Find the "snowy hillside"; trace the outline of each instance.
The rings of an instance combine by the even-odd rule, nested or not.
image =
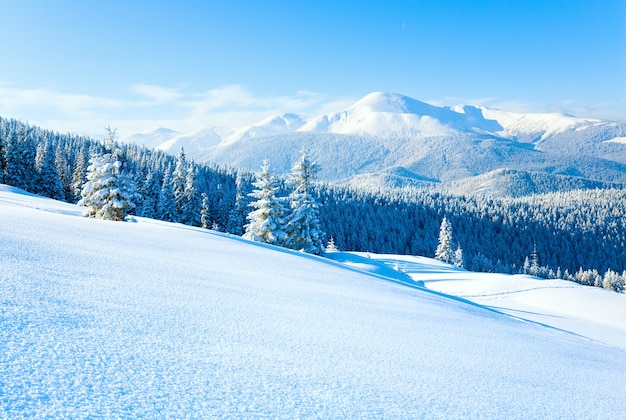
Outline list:
[[[125,223],[82,218],[78,208],[0,185],[0,291],[0,417],[9,418],[306,418],[621,418],[625,412],[626,354],[623,325],[625,295],[526,278],[513,278],[454,271],[426,259],[344,254],[343,262],[291,252],[200,229],[141,218]],[[581,317],[591,318],[607,337],[595,333],[599,328],[572,329]],[[472,299],[476,304],[433,291],[438,289]],[[510,290],[535,289],[516,301]],[[503,315],[501,311],[529,320],[542,313],[541,324]],[[584,301],[592,306],[575,306]]]

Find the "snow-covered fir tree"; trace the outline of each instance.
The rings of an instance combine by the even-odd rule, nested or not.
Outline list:
[[[463,268],[464,266],[464,262],[463,251],[459,244],[457,244],[457,248],[454,255],[454,259],[453,263],[456,267]]]
[[[36,157],[36,166],[39,174],[38,179],[38,194],[58,200],[65,200],[65,195],[63,190],[63,186],[55,161],[55,155],[49,150],[49,146],[44,143],[40,143],[37,148]]]
[[[164,172],[163,180],[158,200],[157,208],[158,218],[165,221],[175,221],[176,215],[175,211],[176,209],[176,204],[174,198],[174,193],[171,181],[172,173],[171,165],[168,165]]]
[[[84,185],[81,193],[83,198],[79,201],[78,205],[88,207],[83,213],[84,216],[117,221],[123,221],[128,213],[134,209],[134,201],[138,198],[135,183],[129,175],[125,173],[120,151],[113,143],[114,131],[107,129],[109,144],[113,151],[102,154],[96,155],[90,159],[90,164],[87,170],[87,181]]]
[[[181,213],[181,223],[198,226],[200,221],[200,211],[201,205],[200,198],[196,186],[196,172],[194,163],[190,161],[186,175],[185,186],[181,200],[180,199],[181,205],[180,209]]]
[[[283,245],[286,238],[286,234],[284,230],[285,222],[284,218],[285,208],[281,199],[277,197],[278,186],[275,178],[269,168],[269,162],[264,160],[262,166],[261,172],[257,174],[256,180],[252,185],[257,188],[248,195],[255,200],[249,205],[255,209],[247,215],[248,224],[245,225],[245,232],[243,237],[250,240],[276,245]]]
[[[85,181],[87,170],[88,157],[87,153],[87,149],[84,144],[76,155],[74,169],[72,175],[72,189],[73,197],[72,201],[77,202],[81,197],[82,186]]]
[[[31,134],[23,124],[18,124],[15,129],[9,132],[6,145],[6,163],[5,182],[10,185],[23,189],[27,191],[36,192],[40,186],[37,185],[38,173],[36,166],[36,154],[37,146]]]
[[[159,176],[152,170],[149,170],[142,184],[140,191],[142,197],[141,204],[137,207],[136,214],[139,216],[150,218],[157,218],[157,207],[159,199],[159,196],[161,189]]]
[[[324,237],[319,218],[319,205],[312,193],[316,175],[319,170],[318,165],[311,161],[308,157],[304,148],[299,161],[294,164],[291,175],[290,184],[294,187],[288,198],[291,212],[287,218],[286,232],[287,236],[286,247],[309,253],[320,255],[324,253]]]
[[[236,193],[234,206],[230,212],[228,217],[227,232],[236,235],[243,235],[243,228],[249,203],[249,201],[244,191],[244,183],[242,171],[238,171],[236,176],[235,183]]]
[[[185,205],[185,193],[187,178],[188,167],[186,157],[186,156],[182,147],[177,158],[176,166],[172,174],[171,182],[172,186],[173,196],[175,204],[174,221],[184,223],[186,222],[183,208]]]
[[[326,247],[326,252],[338,252],[339,250],[336,245],[334,239],[334,237],[331,237]]]
[[[435,258],[439,260],[450,264],[454,264],[455,260],[455,252],[453,248],[453,242],[452,227],[450,223],[444,215],[444,217],[440,226],[440,230],[439,234],[438,245],[435,252]]]
[[[203,193],[202,192],[202,197],[201,216],[200,221],[201,219],[201,227],[205,229],[209,229],[209,215],[208,198],[207,194]]]
[[[5,184],[5,174],[7,166],[6,155],[6,146],[7,142],[6,138],[6,134],[0,130],[0,184]]]

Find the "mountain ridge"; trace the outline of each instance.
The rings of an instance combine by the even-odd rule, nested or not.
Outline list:
[[[277,174],[287,174],[301,147],[305,147],[323,168],[319,178],[326,181],[344,180],[357,175],[383,173],[393,168],[403,168],[415,178],[439,181],[442,188],[449,182],[473,177],[504,168],[537,173],[575,176],[596,182],[626,183],[626,144],[618,140],[626,136],[626,124],[605,120],[582,118],[556,113],[518,113],[471,105],[437,106],[395,93],[372,92],[344,110],[307,118],[296,114],[286,113],[267,118],[255,124],[225,133],[207,130],[210,134],[199,131],[190,135],[178,135],[156,148],[174,154],[183,147],[188,155],[198,161],[208,161],[257,171],[262,158],[268,158]]]

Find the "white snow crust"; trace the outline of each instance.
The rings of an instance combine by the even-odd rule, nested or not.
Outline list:
[[[594,317],[575,314],[575,304],[611,306],[620,295],[579,290],[560,283],[544,293],[539,286],[519,300],[493,296],[494,290],[512,289],[548,284],[531,278],[483,275],[454,270],[428,259],[339,253],[330,256],[341,261],[305,255],[197,228],[139,218],[124,223],[83,218],[79,207],[31,195],[0,185],[0,418],[573,418],[622,418],[626,409],[626,354],[620,322],[608,318],[623,317],[623,312],[599,311]],[[582,318],[594,318],[595,325],[613,329],[614,341],[572,328]],[[537,323],[522,311],[534,305],[537,313],[551,305],[555,308]],[[564,291],[561,301],[549,296]],[[433,290],[459,293],[460,298]]]

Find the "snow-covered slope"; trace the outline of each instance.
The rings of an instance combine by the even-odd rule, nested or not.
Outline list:
[[[473,273],[430,258],[411,256],[388,255],[367,253],[348,253],[338,252],[327,255],[332,259],[343,262],[347,265],[381,273],[398,279],[418,282],[428,288],[468,300],[515,317],[578,334],[589,339],[626,350],[626,323],[622,322],[626,315],[626,294],[620,294],[595,287],[585,286],[573,282],[561,280],[548,280],[525,275],[511,275],[487,273]]]
[[[129,224],[82,218],[78,207],[28,195],[3,185],[0,189],[0,418],[562,418],[620,418],[625,411],[626,351],[561,330],[512,318],[492,309],[421,288],[406,275],[387,267],[348,267],[338,262],[253,243],[201,229],[138,218]],[[464,273],[443,271],[440,280],[457,279]],[[567,318],[572,312],[564,310],[559,316]],[[556,298],[553,307],[565,307]],[[593,298],[612,304],[601,295]]]
[[[208,148],[215,146],[222,141],[222,134],[215,129],[211,128],[203,128],[187,135],[178,135],[173,137],[157,146],[156,149],[172,154],[177,154],[182,149],[192,158],[199,156]]]
[[[244,140],[267,135],[287,133],[295,131],[304,125],[307,122],[305,118],[296,114],[288,113],[268,118],[258,123],[237,130],[223,139],[223,143],[226,144],[237,141]]]
[[[132,143],[152,149],[156,149],[162,144],[181,135],[179,132],[166,128],[159,128],[151,129],[141,133],[134,134],[130,136],[122,138],[121,141],[125,143]]]

